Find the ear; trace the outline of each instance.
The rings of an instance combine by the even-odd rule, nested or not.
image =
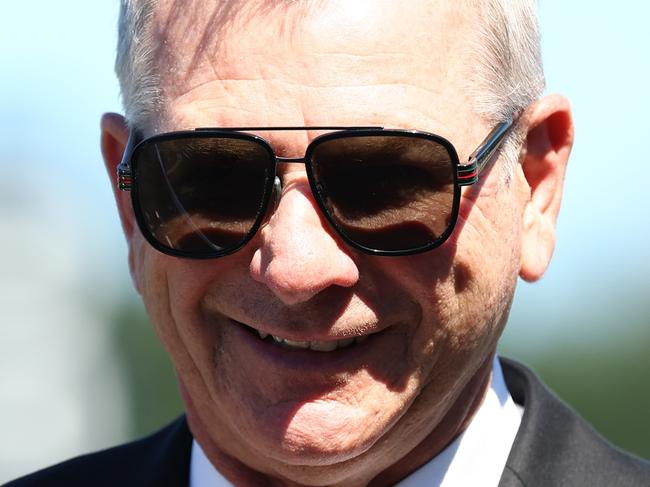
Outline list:
[[[123,229],[128,241],[134,229],[134,219],[129,194],[128,192],[121,191],[118,187],[116,174],[118,165],[121,163],[125,151],[129,136],[129,130],[123,116],[113,113],[105,113],[101,119],[101,149],[105,165],[112,187]]]
[[[551,95],[543,98],[529,107],[523,119],[527,133],[522,155],[521,167],[523,176],[520,180],[524,186],[525,201],[523,211],[522,251],[519,276],[527,281],[535,281],[542,277],[550,262],[554,250],[556,238],[556,223],[560,207],[567,163],[573,143],[574,131],[570,105],[567,99],[560,95]]]
[[[131,202],[130,193],[119,189],[117,181],[117,167],[122,162],[129,138],[129,130],[125,118],[121,115],[113,113],[105,113],[101,119],[101,149],[105,165],[111,184],[123,230],[129,247],[129,265],[132,277],[134,277],[133,246],[133,239],[136,228],[135,219]],[[138,287],[135,277],[134,284]]]

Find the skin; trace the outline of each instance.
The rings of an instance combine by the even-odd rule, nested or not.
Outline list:
[[[192,261],[163,255],[148,245],[136,227],[128,193],[114,192],[128,244],[131,273],[155,328],[174,363],[192,431],[214,465],[236,485],[391,485],[433,457],[469,423],[489,384],[491,362],[509,310],[517,276],[532,281],[542,276],[551,258],[565,169],[574,134],[567,100],[554,94],[529,106],[519,124],[526,138],[512,181],[504,185],[496,167],[485,173],[480,186],[464,190],[457,229],[443,246],[426,254],[396,258],[366,256],[347,247],[319,215],[301,164],[282,167],[283,190],[277,209],[249,245],[234,255],[209,261]],[[192,4],[178,12],[171,2],[162,2],[154,18],[160,49],[164,111],[146,134],[206,126],[371,125],[427,130],[450,139],[464,161],[492,127],[473,113],[463,88],[470,64],[468,47],[474,18],[455,1],[414,1],[408,10],[391,1],[328,1],[308,10],[295,3],[259,12],[244,6],[238,16],[217,17],[217,24],[208,26],[209,8]],[[295,361],[276,345],[263,344],[232,320],[293,340],[332,340],[377,333],[365,343],[344,350],[336,360],[315,351]],[[123,117],[109,113],[102,118],[102,152],[112,180],[129,135]],[[301,155],[316,132],[268,132],[263,134],[281,156]],[[218,44],[204,34],[215,30]]]

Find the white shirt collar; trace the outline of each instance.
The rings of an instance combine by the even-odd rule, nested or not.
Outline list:
[[[520,424],[523,410],[514,403],[506,387],[499,361],[494,357],[491,386],[484,400],[467,429],[434,458],[397,484],[396,487],[458,487],[470,485],[479,485],[489,487],[498,485],[510,451]],[[200,445],[194,439],[191,454],[189,487],[232,487],[232,484],[217,471],[207,458]]]
[[[499,361],[495,356],[493,364],[491,387],[467,429],[434,458],[397,484],[396,487],[458,487],[472,485],[479,485],[483,487],[498,486],[503,471],[521,421],[522,410],[516,406],[507,389]]]

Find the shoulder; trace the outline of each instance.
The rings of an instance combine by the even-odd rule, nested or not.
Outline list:
[[[528,369],[513,361],[501,359],[507,386],[515,402],[524,405],[524,415],[504,471],[501,486],[541,486],[556,485],[597,487],[604,486],[634,487],[650,485],[650,463],[620,450],[609,443],[571,409],[541,383],[539,379]]]
[[[10,482],[4,487],[59,486],[117,486],[173,486],[187,485],[189,474],[189,466],[192,438],[186,423],[185,417],[181,417],[156,433],[136,441],[72,459]]]

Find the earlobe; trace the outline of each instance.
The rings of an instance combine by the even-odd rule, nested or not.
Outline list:
[[[535,281],[542,277],[550,262],[554,250],[556,238],[556,223],[560,207],[566,168],[573,141],[573,124],[568,100],[560,95],[552,95],[541,99],[530,107],[523,122],[527,124],[527,133],[521,167],[522,181],[526,189],[527,199],[524,203],[522,218],[522,243],[520,276],[527,281]]]

